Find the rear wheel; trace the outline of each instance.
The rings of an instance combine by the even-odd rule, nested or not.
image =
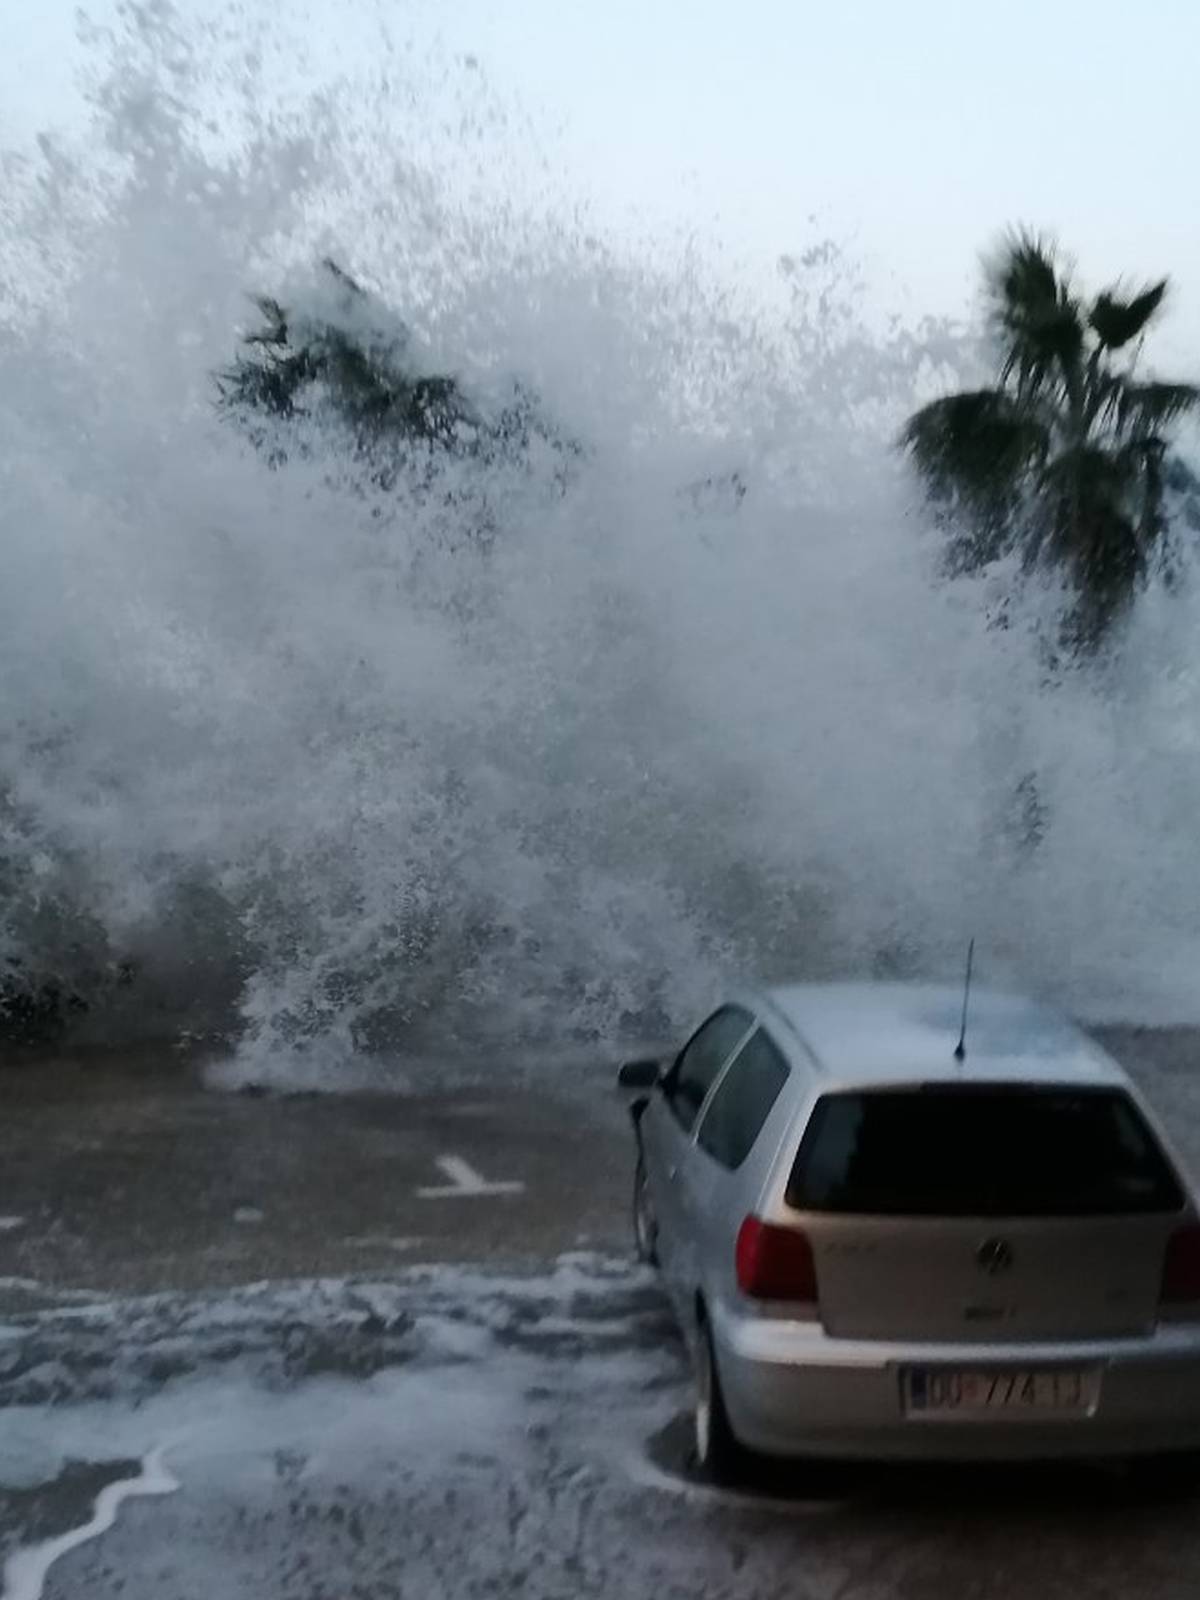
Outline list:
[[[633,1220],[636,1252],[639,1261],[652,1265],[658,1266],[658,1226],[650,1193],[644,1156],[639,1149],[634,1181]]]
[[[710,1334],[706,1324],[702,1321],[698,1330],[696,1360],[696,1390],[694,1416],[694,1446],[697,1467],[705,1478],[718,1485],[734,1486],[745,1477],[747,1455],[732,1431],[726,1410]]]

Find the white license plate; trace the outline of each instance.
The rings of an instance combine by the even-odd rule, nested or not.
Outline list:
[[[904,1413],[911,1418],[976,1420],[985,1417],[1011,1419],[1090,1415],[1095,1409],[1099,1394],[1099,1371],[1094,1368],[1068,1367],[1042,1368],[958,1368],[912,1366],[901,1371],[901,1390]]]

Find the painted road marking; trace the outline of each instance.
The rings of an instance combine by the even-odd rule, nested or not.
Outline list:
[[[520,1193],[524,1191],[525,1183],[515,1180],[487,1181],[468,1162],[454,1155],[436,1157],[435,1164],[449,1181],[447,1185],[417,1188],[417,1197],[428,1199],[459,1197],[478,1197]]]
[[[19,1216],[0,1216],[0,1233],[15,1231],[19,1229],[24,1225],[25,1219]]]
[[[422,1237],[416,1236],[363,1235],[345,1237],[343,1241],[350,1248],[367,1250],[372,1249],[376,1250],[383,1249],[402,1252],[418,1248],[425,1242]]]

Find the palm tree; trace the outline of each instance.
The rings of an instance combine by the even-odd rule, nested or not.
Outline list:
[[[356,452],[379,487],[392,487],[406,462],[421,472],[438,456],[489,462],[527,457],[539,444],[555,458],[558,487],[566,486],[569,463],[581,455],[581,446],[553,424],[532,389],[517,380],[500,408],[486,415],[468,397],[456,376],[422,373],[415,362],[409,330],[380,298],[370,293],[332,259],[324,259],[318,283],[320,310],[300,315],[269,295],[254,297],[262,323],[246,335],[232,365],[215,374],[220,411],[245,429],[254,444],[268,448],[274,466],[287,460],[278,425],[313,416],[329,418],[348,428]]]
[[[351,427],[363,448],[386,436],[451,448],[475,429],[478,421],[454,377],[422,375],[410,369],[407,330],[370,298],[360,285],[330,258],[322,262],[325,286],[331,290],[335,316],[318,318],[296,316],[271,296],[254,297],[263,325],[243,337],[244,351],[217,378],[221,407],[244,418],[256,413],[285,420],[302,415],[308,398],[319,389],[334,414]]]
[[[984,268],[990,327],[1000,356],[995,385],[941,398],[915,412],[900,437],[951,531],[946,563],[953,573],[975,572],[1008,555],[1017,554],[1026,572],[1042,566],[1060,572],[1073,596],[1064,631],[1067,643],[1077,649],[1095,648],[1128,607],[1136,591],[1168,553],[1167,496],[1185,470],[1167,458],[1171,426],[1200,403],[1200,390],[1190,384],[1142,381],[1135,375],[1144,332],[1163,306],[1167,279],[1130,294],[1116,285],[1085,301],[1051,243],[1023,231],[1009,237]]]

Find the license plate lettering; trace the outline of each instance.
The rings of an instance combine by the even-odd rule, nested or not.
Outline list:
[[[1098,1376],[1092,1368],[995,1369],[915,1368],[904,1369],[901,1379],[902,1404],[907,1415],[920,1418],[1043,1417],[1050,1415],[1087,1415],[1094,1409],[1098,1392]]]

